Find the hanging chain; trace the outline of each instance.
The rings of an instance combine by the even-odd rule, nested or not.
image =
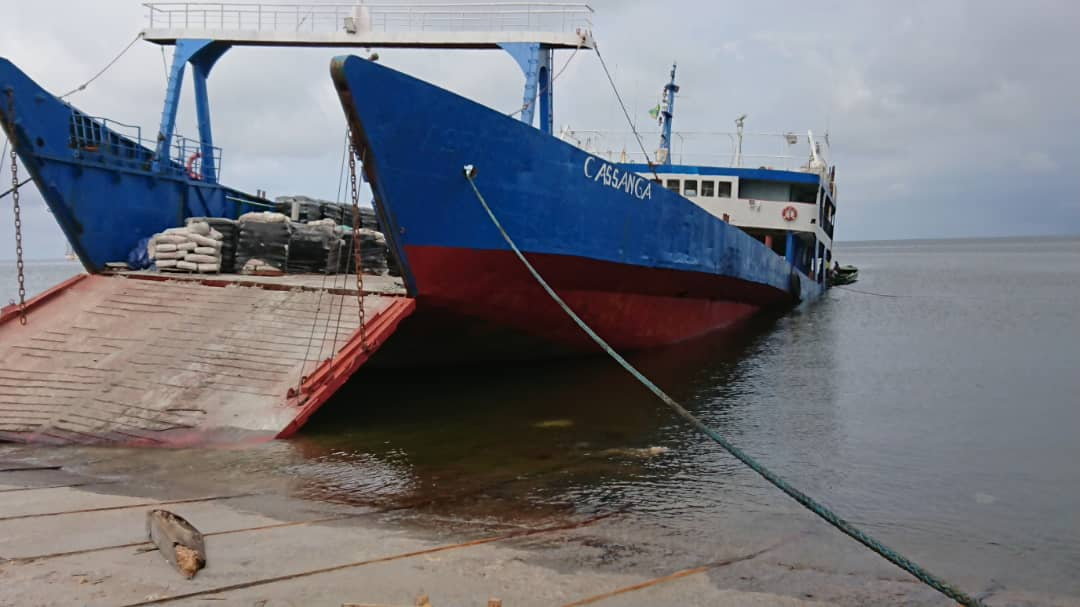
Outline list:
[[[21,217],[20,198],[16,148],[17,139],[14,115],[15,108],[13,91],[9,89],[7,93],[8,101],[8,112],[11,174],[12,178],[12,194],[14,217],[17,274],[19,301],[19,321],[21,325],[27,325],[25,277],[21,228]]]
[[[365,352],[368,348],[366,337],[366,322],[364,304],[364,292],[362,258],[360,249],[361,243],[361,221],[359,207],[359,192],[357,180],[356,161],[357,153],[354,145],[350,145],[349,160],[350,181],[353,224],[352,253],[354,257],[357,288],[357,304],[358,302],[361,342],[361,347]]]

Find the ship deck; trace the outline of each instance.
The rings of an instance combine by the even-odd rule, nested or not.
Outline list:
[[[79,275],[28,301],[29,323],[20,326],[16,307],[8,306],[0,314],[0,440],[52,443],[104,443],[167,445],[258,440],[291,435],[384,343],[415,306],[395,278],[365,275],[363,306],[366,321],[361,332],[356,276],[287,275],[278,277],[253,277],[234,275],[191,275],[132,272],[109,275]]]

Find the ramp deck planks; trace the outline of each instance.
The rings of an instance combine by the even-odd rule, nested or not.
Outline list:
[[[294,432],[359,367],[413,309],[413,303],[383,277],[370,277],[380,288],[379,294],[365,294],[366,340],[360,345],[359,308],[354,277],[337,277],[338,288],[330,288],[331,279],[303,275],[278,277],[268,282],[224,275],[207,280],[145,274],[137,276],[86,276],[57,286],[30,303],[30,323],[21,327],[11,307],[0,313],[0,439],[24,442],[157,444],[170,445],[268,438]]]

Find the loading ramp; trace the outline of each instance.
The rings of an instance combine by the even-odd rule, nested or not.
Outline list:
[[[113,443],[147,445],[182,445],[246,441],[288,436],[298,430],[394,332],[416,304],[384,277],[367,277],[379,292],[364,292],[365,325],[362,332],[355,277],[324,278],[301,275],[259,279],[227,275],[197,278],[155,273],[133,273],[125,275],[79,275],[28,301],[29,323],[20,326],[15,305],[0,310],[0,440],[34,443]]]

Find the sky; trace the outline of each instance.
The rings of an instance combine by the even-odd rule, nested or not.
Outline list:
[[[628,0],[594,0],[593,33],[629,110],[641,129],[653,128],[648,113],[676,60],[680,86],[675,131],[730,131],[738,115],[747,114],[747,132],[828,134],[838,182],[837,240],[861,240],[1080,234],[1080,90],[1080,3],[1071,0],[1023,2],[940,0],[759,1],[673,0],[663,3]],[[209,83],[216,145],[223,147],[222,182],[246,191],[265,190],[272,196],[301,193],[331,199],[337,198],[345,120],[328,74],[331,57],[350,50],[235,48],[218,61]],[[146,10],[138,0],[0,2],[0,53],[56,95],[75,88],[103,67],[145,26]],[[498,51],[441,51],[380,49],[380,62],[509,113],[521,104],[522,74],[508,54]],[[68,100],[86,112],[141,126],[144,134],[156,132],[166,85],[164,62],[171,61],[171,49],[139,40],[108,72]],[[555,64],[566,67],[555,86],[555,125],[581,129],[626,130],[628,126],[594,52],[556,51]],[[29,258],[57,258],[65,252],[63,237],[35,189],[27,187],[22,196],[25,245]],[[0,200],[0,260],[15,256],[10,196]],[[195,114],[189,75],[177,124],[179,133],[195,135]],[[732,150],[729,138],[702,141],[724,155]]]

